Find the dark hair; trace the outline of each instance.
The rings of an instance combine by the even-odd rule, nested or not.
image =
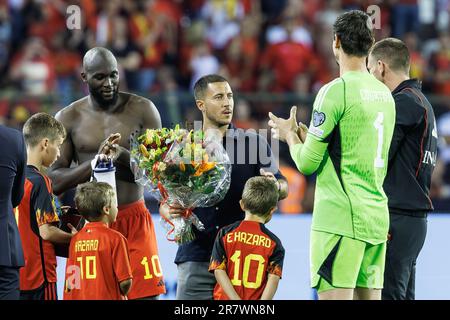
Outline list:
[[[374,38],[371,26],[371,18],[365,12],[358,10],[352,10],[341,15],[337,18],[333,26],[334,34],[339,37],[342,48],[345,53],[352,56],[362,57],[367,56],[370,49],[374,42]]]
[[[265,216],[270,213],[270,210],[276,207],[278,200],[279,196],[278,189],[275,182],[268,178],[260,176],[256,176],[249,179],[245,184],[242,196],[242,200],[245,210],[247,210],[251,213],[260,216]]]
[[[83,217],[89,221],[95,221],[99,219],[102,215],[104,206],[111,206],[112,200],[115,195],[113,188],[108,184],[104,182],[100,182],[92,181],[81,184],[77,186],[75,196],[75,203],[77,208],[79,212]]]
[[[376,43],[371,50],[370,53],[376,60],[380,60],[388,64],[390,68],[394,71],[401,71],[409,75],[410,63],[410,56],[409,51],[405,43],[399,39],[393,38],[386,38]]]
[[[209,83],[224,82],[228,82],[225,78],[219,75],[215,74],[212,74],[201,77],[199,80],[197,80],[194,86],[194,96],[196,100],[198,99],[202,99],[205,91],[206,90]]]
[[[25,142],[28,146],[33,147],[37,145],[42,139],[47,138],[52,142],[59,138],[65,139],[66,133],[65,129],[61,122],[60,122],[50,115],[46,113],[36,113],[28,119],[25,123],[23,127],[23,134]]]

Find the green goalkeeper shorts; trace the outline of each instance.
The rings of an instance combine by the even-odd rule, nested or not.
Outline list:
[[[310,258],[311,286],[321,292],[337,288],[359,288],[382,289],[383,285],[385,262],[386,246],[386,242],[375,245],[343,236],[330,233],[312,230],[310,238]]]

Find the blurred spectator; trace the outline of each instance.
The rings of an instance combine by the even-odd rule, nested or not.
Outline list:
[[[0,72],[2,75],[6,71],[6,67],[9,59],[10,48],[10,44],[12,33],[12,24],[6,4],[0,4]],[[3,78],[1,81],[6,79]]]
[[[271,0],[261,0],[261,10],[262,12],[265,16],[269,24],[274,24],[279,17],[283,11],[287,4],[288,0],[279,0],[275,1]]]
[[[418,37],[416,33],[409,32],[404,35],[404,41],[409,50],[410,56],[410,77],[412,78],[425,79],[425,74],[427,70],[427,62],[419,49],[418,44]]]
[[[183,119],[184,107],[179,94],[179,89],[173,68],[165,66],[160,68],[157,75],[158,91],[159,92],[158,97],[159,99],[155,102],[161,116],[162,126],[173,128],[177,123],[182,125]]]
[[[393,3],[392,8],[392,36],[401,39],[406,32],[417,32],[419,29],[419,19],[418,0],[392,0]]]
[[[195,82],[203,76],[210,74],[217,74],[220,66],[219,61],[216,56],[213,55],[209,46],[206,42],[202,42],[195,46],[194,45],[192,56],[189,64],[191,68],[192,74],[190,85],[190,88],[193,89]]]
[[[24,13],[25,0],[11,0],[8,1],[10,21],[11,21],[12,32],[11,37],[11,49],[14,51],[20,46],[22,41],[26,38],[26,28],[25,23],[26,17]]]
[[[239,34],[240,26],[239,22],[244,16],[244,8],[240,0],[206,0],[201,10],[201,16],[207,23],[206,35],[214,50],[223,50],[228,42],[234,37]]]
[[[78,52],[69,50],[65,42],[63,32],[54,37],[52,42],[53,52],[52,62],[55,68],[57,92],[60,98],[60,106],[63,107],[68,105],[75,100],[74,93],[80,90],[79,85],[77,87],[79,75],[81,72],[81,58]]]
[[[437,9],[437,13],[436,22],[437,26],[436,26],[438,31],[443,32],[448,31],[449,26],[450,22],[450,0],[438,0],[436,1]]]
[[[27,31],[29,37],[35,37],[43,39],[46,45],[49,46],[57,33],[65,28],[65,6],[63,0],[55,0],[39,1],[35,0],[33,1],[28,1],[28,3],[25,10],[29,10],[29,13],[27,21]]]
[[[332,36],[332,27],[337,18],[343,11],[340,0],[331,0],[329,1],[324,1],[326,7],[319,12],[318,11],[315,18],[315,22],[324,29],[324,32],[328,31]]]
[[[229,74],[228,78],[231,86],[238,89],[240,91],[253,91],[256,87],[256,71],[259,54],[258,36],[260,31],[261,17],[257,15],[245,17],[242,22],[242,26],[240,34],[231,40],[226,49],[225,56],[225,64],[228,70]]]
[[[106,46],[109,42],[110,44],[115,36],[114,31],[114,25],[116,21],[120,18],[122,9],[121,5],[120,0],[110,0],[104,1],[97,2],[101,5],[100,10],[96,20],[95,31],[96,46]]]
[[[130,40],[127,20],[123,17],[117,17],[113,26],[113,30],[114,37],[108,42],[107,46],[113,53],[117,59],[120,70],[120,74],[122,75],[121,84],[123,89],[127,88],[129,90],[134,91],[139,90],[139,67],[142,61],[142,57],[136,45]]]
[[[302,10],[303,8],[300,1],[294,0],[290,0],[283,12],[281,19],[282,19],[282,23],[279,25],[270,26],[266,32],[266,39],[268,44],[275,44],[284,42],[290,40],[296,43],[302,44],[310,49],[312,48],[313,41],[310,32],[306,27],[302,15]]]
[[[157,68],[162,66],[164,57],[169,43],[170,29],[167,29],[167,17],[164,15],[159,15],[152,11],[153,1],[145,0],[143,1],[137,1],[129,18],[131,37],[138,47],[142,56],[142,60],[139,68],[138,75],[137,90],[142,93],[150,92],[156,76]]]
[[[433,74],[435,84],[434,87],[434,92],[441,94],[445,96],[450,96],[450,33],[446,33],[442,32],[439,37],[439,45],[437,50],[431,57],[430,65],[434,72],[434,76]]]
[[[314,66],[312,63],[314,59],[313,52],[306,46],[298,42],[292,37],[294,32],[295,24],[289,21],[284,25],[287,33],[287,38],[280,42],[268,45],[262,55],[261,69],[262,68],[262,73],[273,72],[275,81],[275,82],[271,90],[284,92],[293,90],[294,79],[300,74],[306,72],[314,72]]]
[[[313,98],[318,89],[338,75],[338,66],[331,50],[332,24],[343,10],[355,9],[366,10],[369,5],[378,5],[381,10],[381,28],[374,31],[377,39],[402,34],[411,52],[411,76],[421,78],[438,115],[450,110],[449,93],[449,26],[450,0],[329,0],[259,0],[110,0],[0,0],[0,72],[5,76],[0,79],[0,120],[20,128],[22,115],[31,114],[45,107],[53,110],[76,100],[85,89],[78,78],[80,58],[87,50],[97,45],[108,46],[115,54],[119,61],[122,86],[133,92],[141,92],[152,97],[163,115],[165,125],[198,118],[198,112],[188,91],[192,82],[207,73],[221,73],[227,77],[234,88],[246,98],[236,105],[237,120],[242,121],[243,126],[262,127],[260,121],[270,110],[284,115],[290,105],[298,104],[306,106],[305,115],[309,114]],[[81,29],[68,30],[65,24],[68,4],[81,6]],[[16,99],[18,89],[21,93],[35,95],[31,100]],[[305,205],[311,205],[307,194]],[[308,190],[314,186],[313,180],[308,185]],[[440,189],[436,183],[436,195]]]
[[[38,96],[47,94],[55,89],[55,65],[48,49],[40,38],[29,38],[21,50],[13,57],[10,75],[11,79],[19,84],[24,93],[26,94]]]

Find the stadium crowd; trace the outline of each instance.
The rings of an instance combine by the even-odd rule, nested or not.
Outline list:
[[[266,128],[267,111],[287,115],[292,104],[300,105],[299,120],[308,123],[313,99],[319,88],[338,75],[338,68],[331,49],[332,25],[338,15],[349,9],[373,10],[379,8],[379,25],[375,25],[376,40],[391,36],[404,40],[411,53],[411,77],[423,80],[423,90],[435,108],[441,142],[433,183],[432,194],[436,210],[450,210],[450,0],[392,0],[388,1],[312,0],[305,1],[297,0],[108,0],[0,0],[0,123],[20,129],[30,115],[40,111],[55,112],[86,94],[86,88],[80,80],[81,58],[88,49],[97,46],[108,47],[118,59],[121,70],[121,89],[150,97],[160,111],[164,126],[196,119],[197,110],[189,92],[197,79],[206,74],[218,73],[227,78],[237,94],[234,119],[237,126],[244,128]],[[289,203],[285,201],[280,210],[284,212],[312,212],[314,177],[307,179],[291,168],[290,159],[281,159],[281,169],[288,179],[294,194]],[[77,5],[81,10],[81,28],[70,30],[65,23],[69,15],[66,10],[68,5]],[[286,150],[280,149],[280,154],[287,154]]]

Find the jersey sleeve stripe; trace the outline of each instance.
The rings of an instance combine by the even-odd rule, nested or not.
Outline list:
[[[329,83],[321,90],[322,92],[318,98],[317,103],[317,104],[315,103],[314,109],[320,111],[323,104],[323,102],[326,96],[329,89],[342,80],[341,78],[337,78]]]

